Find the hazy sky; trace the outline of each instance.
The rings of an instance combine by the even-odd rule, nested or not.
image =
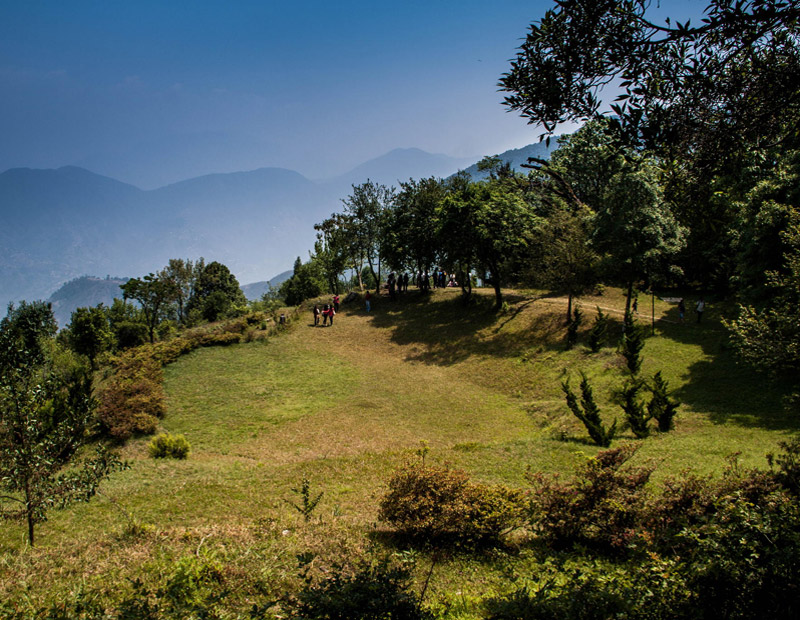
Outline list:
[[[551,0],[301,1],[0,0],[0,170],[22,166],[42,168],[78,165],[148,189],[201,174],[278,166],[294,169],[313,179],[334,175],[397,147],[414,147],[458,157],[489,155],[534,142],[540,133],[515,114],[506,112],[496,85],[530,24],[554,4]],[[676,0],[662,3],[676,16],[675,7],[698,14],[705,3]]]

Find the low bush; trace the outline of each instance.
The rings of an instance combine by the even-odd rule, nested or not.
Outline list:
[[[190,445],[183,434],[176,435],[172,435],[168,433],[161,433],[150,441],[148,448],[151,457],[156,458],[163,458],[186,459],[190,451]]]
[[[389,492],[381,499],[379,517],[407,535],[429,541],[442,539],[473,543],[488,539],[498,539],[504,531],[512,529],[522,524],[524,497],[522,492],[502,486],[492,486],[471,482],[464,471],[419,464],[407,464],[394,472],[389,482]]]
[[[117,359],[117,370],[110,382],[99,394],[98,401],[97,418],[102,431],[113,439],[124,440],[136,434],[152,434],[156,429],[159,420],[166,411],[165,396],[162,384],[163,375],[161,365],[157,360],[135,349],[125,353]]]
[[[364,559],[353,566],[337,563],[327,570],[324,578],[315,582],[306,574],[306,584],[296,596],[289,597],[282,605],[292,618],[308,620],[367,620],[380,619],[403,620],[423,620],[430,617],[423,609],[419,598],[411,588],[413,584],[411,572],[406,566],[393,562],[388,558],[384,557],[376,560]],[[263,618],[275,616],[256,615]]]
[[[542,540],[559,549],[580,543],[612,550],[623,550],[633,543],[646,498],[645,487],[653,470],[649,467],[623,467],[636,451],[636,446],[629,444],[618,448],[600,452],[580,469],[572,482],[562,484],[557,475],[530,474],[529,478],[533,486],[530,498],[528,517],[532,528]]]
[[[592,440],[599,446],[608,447],[616,434],[617,426],[616,420],[608,427],[604,426],[600,414],[600,410],[593,396],[593,391],[586,376],[581,372],[582,379],[580,384],[581,396],[580,403],[571,388],[568,379],[562,382],[562,389],[565,395],[567,404],[570,410],[585,426]]]

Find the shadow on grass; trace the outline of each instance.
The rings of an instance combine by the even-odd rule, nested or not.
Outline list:
[[[444,298],[411,291],[393,302],[384,297],[376,308],[372,320],[375,327],[392,329],[392,341],[401,345],[419,345],[405,359],[436,365],[453,365],[476,355],[508,358],[519,356],[535,345],[545,348],[563,349],[563,321],[560,316],[549,313],[535,316],[524,331],[503,331],[504,327],[517,319],[522,310],[535,303],[537,299],[511,294],[504,296],[508,304],[520,304],[508,315],[499,315],[494,308],[494,298],[476,294],[467,304],[458,293]],[[481,338],[475,333],[495,326],[489,338]]]
[[[782,400],[792,390],[788,382],[773,381],[738,361],[735,350],[731,347],[728,330],[722,323],[723,315],[734,316],[733,307],[721,304],[712,313],[706,312],[701,323],[696,322],[696,315],[688,311],[685,322],[680,322],[677,305],[666,313],[665,320],[658,324],[660,336],[687,345],[700,347],[705,358],[690,364],[684,375],[685,383],[675,394],[676,398],[696,410],[707,412],[711,421],[717,424],[735,424],[740,426],[773,430],[800,430],[800,420],[796,413],[788,412]]]

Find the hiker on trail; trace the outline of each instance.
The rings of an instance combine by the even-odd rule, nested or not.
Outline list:
[[[318,326],[319,324],[319,319],[321,312],[319,307],[316,303],[313,308],[314,326]]]
[[[365,301],[366,308],[366,312],[370,312],[371,308],[371,293],[367,290],[364,297]]]
[[[702,317],[705,307],[705,302],[702,296],[697,303],[696,307],[697,319],[697,323],[701,322]]]
[[[336,313],[337,312],[339,311],[340,298],[338,294],[335,294],[333,298],[333,307]]]
[[[685,317],[685,312],[686,310],[685,305],[684,298],[681,298],[678,303],[678,307],[679,317],[680,321],[683,322]]]
[[[634,297],[632,308],[633,313],[638,314],[638,297]]]

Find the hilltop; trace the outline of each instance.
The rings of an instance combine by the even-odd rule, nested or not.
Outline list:
[[[393,468],[418,459],[422,445],[428,463],[463,469],[480,482],[527,488],[526,470],[568,474],[600,449],[589,442],[584,428],[567,412],[559,383],[583,370],[592,381],[606,420],[622,416],[612,394],[626,374],[615,344],[625,299],[619,290],[609,288],[604,295],[581,299],[585,312],[598,305],[613,318],[608,343],[597,355],[586,350],[586,327],[576,348],[565,350],[563,316],[566,299],[536,291],[508,291],[508,312],[498,315],[491,310],[491,298],[478,289],[476,303],[464,307],[455,289],[437,290],[429,298],[412,291],[395,304],[382,296],[368,315],[359,302],[343,306],[332,327],[314,327],[308,308],[290,317],[290,329],[266,340],[196,351],[165,368],[167,410],[162,429],[187,436],[193,450],[187,461],[153,460],[146,454],[147,437],[131,441],[122,450],[133,469],[114,476],[97,500],[56,514],[42,527],[35,563],[16,551],[7,558],[7,576],[0,586],[0,598],[15,599],[23,582],[39,601],[69,599],[79,578],[84,589],[121,597],[128,588],[111,593],[108,585],[140,578],[153,587],[176,570],[175,562],[214,561],[236,593],[224,603],[227,608],[248,609],[255,595],[253,575],[263,575],[269,593],[295,588],[295,555],[309,552],[317,566],[362,556],[370,545],[393,546],[384,524],[377,523],[377,504]],[[725,306],[712,304],[703,325],[678,322],[675,304],[656,299],[657,332],[644,344],[644,377],[660,369],[681,405],[676,431],[642,440],[634,464],[658,463],[657,479],[686,470],[719,474],[729,453],[739,452],[742,467],[764,466],[764,454],[774,449],[778,440],[798,430],[798,421],[782,410],[779,391],[764,392],[761,380],[735,364],[719,320]],[[496,562],[468,554],[436,560],[422,553],[417,578],[434,562],[429,601],[458,601],[460,593],[470,593],[458,618],[479,618],[481,593],[504,591],[509,566],[525,572],[533,560],[528,550],[493,550]],[[291,505],[301,500],[294,491],[305,477],[313,493],[324,493],[312,519],[306,523]],[[8,526],[0,536],[0,550],[17,550],[19,539]],[[41,569],[57,559],[65,568],[59,577]],[[630,444],[634,437],[625,430],[614,445]]]

